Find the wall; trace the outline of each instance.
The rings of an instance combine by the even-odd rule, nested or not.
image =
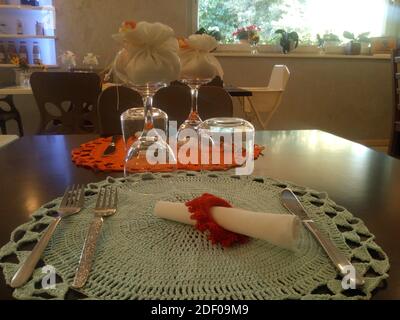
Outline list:
[[[59,53],[68,50],[73,51],[81,61],[85,53],[92,52],[100,56],[100,64],[105,65],[111,62],[117,50],[117,46],[111,36],[117,32],[122,21],[129,20],[156,22],[164,23],[172,27],[178,36],[183,36],[191,33],[191,18],[192,12],[191,8],[192,0],[186,0],[71,0],[53,0],[57,11],[57,23],[58,49]]]
[[[392,117],[392,87],[391,64],[390,59],[358,58],[332,58],[284,56],[259,57],[227,56],[222,55],[218,57],[225,71],[225,81],[230,84],[241,86],[267,86],[272,69],[275,64],[286,64],[291,72],[291,77],[280,108],[270,123],[269,129],[320,129],[354,140],[386,140],[390,138],[390,133]]]
[[[225,70],[227,83],[242,86],[264,86],[268,81],[273,64],[287,64],[292,73],[291,79],[281,107],[271,123],[270,129],[301,129],[316,128],[331,132],[353,140],[375,140],[388,139],[390,134],[391,111],[392,105],[390,60],[360,59],[296,58],[284,56],[274,57],[227,57],[219,57]],[[57,11],[57,22],[58,46],[59,52],[72,49],[81,59],[86,52],[93,52],[100,55],[100,60],[104,66],[111,61],[117,48],[110,36],[118,30],[121,21],[131,19],[163,22],[174,28],[177,35],[189,34],[192,27],[191,10],[191,0],[54,0]],[[27,133],[34,133],[38,125],[38,113],[32,97],[17,97],[17,105],[21,111]],[[7,70],[8,73],[12,76],[11,70]]]

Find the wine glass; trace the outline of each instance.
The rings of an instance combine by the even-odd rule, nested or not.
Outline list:
[[[144,107],[144,125],[143,130],[138,138],[132,144],[127,153],[125,160],[124,172],[126,177],[132,173],[146,171],[151,171],[155,169],[159,171],[170,171],[176,169],[176,159],[175,154],[170,146],[167,142],[167,136],[165,131],[155,128],[153,116],[153,97],[158,90],[166,86],[166,82],[133,83],[129,78],[121,66],[120,59],[125,57],[119,53],[115,61],[114,70],[118,78],[128,86],[137,91],[142,96]]]
[[[197,132],[198,127],[202,122],[198,109],[198,96],[200,87],[205,84],[206,84],[213,80],[208,78],[206,79],[198,79],[200,78],[195,79],[181,78],[181,82],[187,85],[191,90],[191,95],[192,99],[191,106],[191,110],[188,119],[179,127],[178,136],[184,129],[191,129]]]
[[[255,130],[254,126],[248,121],[238,118],[214,118],[204,121],[198,128],[198,132],[201,143],[202,157],[202,163],[208,160],[208,164],[217,164],[245,166],[238,170],[240,174],[251,174],[254,164],[254,152]],[[208,159],[203,158],[208,156]]]
[[[132,107],[124,112],[121,116],[121,124],[125,146],[125,151],[129,150],[133,143],[140,137],[142,133],[145,116],[144,107]],[[168,132],[168,115],[163,111],[157,108],[152,108],[152,113],[154,125],[155,128]]]
[[[132,87],[140,93],[143,99],[144,105],[144,127],[142,132],[136,141],[132,144],[127,153],[125,161],[125,176],[138,171],[154,171],[156,164],[159,170],[165,171],[169,171],[174,169],[176,165],[176,160],[174,152],[167,142],[166,132],[159,129],[155,129],[152,109],[153,107],[153,98],[155,93],[160,89],[167,85],[164,83],[148,83],[144,85],[132,85]]]

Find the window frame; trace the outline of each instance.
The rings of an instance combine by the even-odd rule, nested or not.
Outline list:
[[[191,4],[191,27],[192,31],[191,34],[194,34],[199,28],[199,1],[201,0],[189,0]],[[238,43],[231,43],[229,44],[225,43],[221,43],[220,46],[222,46],[221,50],[217,49],[216,53],[225,53],[227,52],[243,54],[245,50],[240,46],[244,46]],[[284,54],[282,53],[277,53],[274,51],[272,52],[268,51],[267,54],[272,54],[276,55],[277,54]],[[390,36],[383,35],[382,36],[377,38],[386,38]],[[345,53],[341,54],[336,54],[339,56],[346,55]],[[320,55],[320,53],[315,53],[317,54],[309,54],[312,55]],[[344,42],[340,45],[345,46]]]

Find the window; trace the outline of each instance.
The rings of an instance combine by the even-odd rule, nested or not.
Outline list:
[[[223,37],[223,42],[228,43],[234,42],[233,32],[238,28],[254,24],[262,29],[260,33],[262,42],[274,41],[276,29],[284,29],[298,32],[302,41],[312,42],[316,40],[316,34],[332,33],[342,37],[344,31],[350,31],[356,35],[369,31],[371,36],[382,36],[385,32],[386,13],[389,0],[199,0],[198,13],[198,26],[210,30],[219,30]]]

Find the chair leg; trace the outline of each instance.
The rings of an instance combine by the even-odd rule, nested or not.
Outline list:
[[[265,123],[264,123],[260,114],[254,105],[250,97],[247,97],[247,99],[252,110],[256,116],[257,119],[263,130],[267,130],[266,129]]]
[[[4,121],[0,121],[0,128],[3,135],[6,135],[7,133],[6,122]]]
[[[18,115],[19,116],[15,119],[16,121],[18,126],[19,132],[20,137],[23,137],[24,135],[24,131],[22,121],[20,116]]]

